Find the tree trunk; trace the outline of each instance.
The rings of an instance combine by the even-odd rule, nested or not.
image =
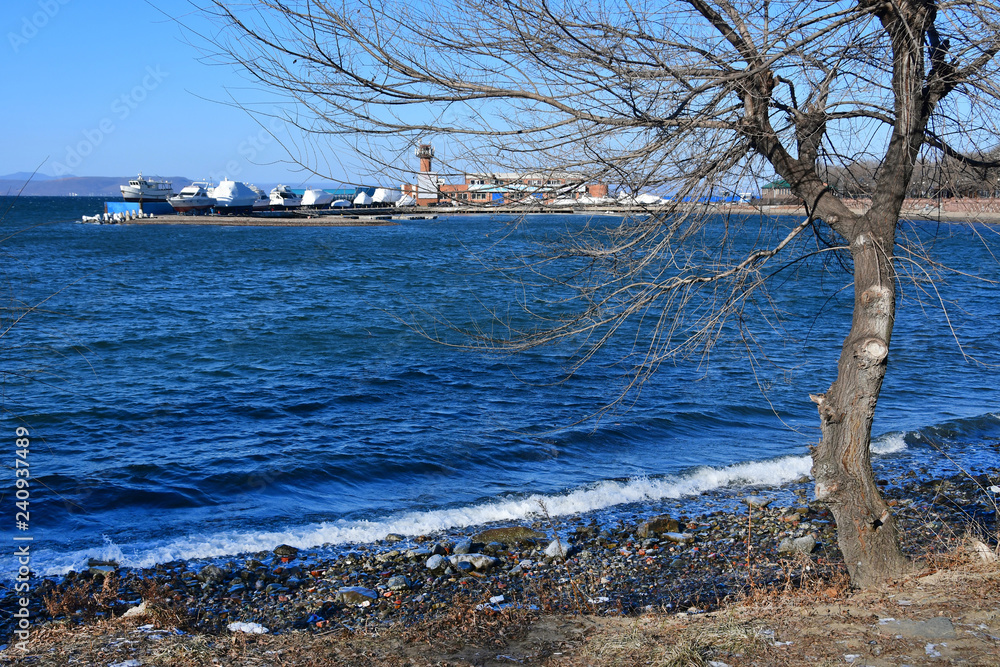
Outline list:
[[[868,225],[852,239],[851,247],[854,264],[854,310],[851,330],[844,343],[838,365],[838,376],[826,394],[810,397],[818,404],[822,428],[822,443],[812,451],[816,498],[828,504],[837,524],[838,542],[853,584],[860,587],[876,585],[898,577],[909,569],[909,562],[900,550],[897,524],[878,490],[870,463],[871,426],[886,367],[895,311],[894,273],[892,263],[895,224],[887,224],[888,232],[874,234]]]

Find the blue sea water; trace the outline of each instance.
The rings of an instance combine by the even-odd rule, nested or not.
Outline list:
[[[827,390],[849,321],[851,291],[846,276],[803,266],[775,284],[772,307],[786,316],[779,331],[754,323],[762,348],[753,373],[743,343],[728,329],[711,357],[664,363],[625,408],[591,419],[595,410],[618,397],[629,339],[619,335],[593,361],[568,378],[573,348],[557,345],[510,357],[433,341],[467,342],[445,323],[489,325],[486,308],[517,314],[519,298],[544,311],[544,292],[522,290],[479,260],[532,250],[531,241],[614,219],[534,215],[512,228],[510,219],[448,215],[385,227],[268,227],[85,225],[76,221],[102,210],[102,200],[81,198],[2,198],[3,302],[34,306],[0,337],[0,367],[8,468],[13,468],[15,427],[31,430],[31,527],[37,571],[49,575],[80,567],[87,557],[113,557],[129,565],[238,554],[288,543],[301,547],[375,540],[390,532],[417,534],[489,522],[518,520],[538,512],[540,500],[554,516],[616,507],[752,485],[777,485],[809,473],[808,446],[819,439],[817,414],[807,395]],[[996,465],[1000,457],[1000,288],[995,235],[984,226],[920,223],[905,228],[942,262],[965,271],[940,284],[903,285],[886,382],[875,418],[877,465],[944,473],[946,468]],[[14,470],[0,486],[2,540],[14,531]],[[949,303],[947,319],[936,300]]]

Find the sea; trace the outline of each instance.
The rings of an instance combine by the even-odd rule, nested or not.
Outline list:
[[[828,389],[851,317],[851,281],[817,242],[814,260],[785,268],[739,322],[722,326],[714,349],[662,361],[637,389],[628,390],[628,362],[648,343],[626,326],[580,367],[574,363],[590,341],[582,336],[515,354],[488,348],[483,339],[543,318],[564,315],[566,286],[547,282],[553,240],[569,235],[611,233],[619,217],[447,215],[377,227],[259,227],[81,224],[81,217],[104,211],[102,198],[0,198],[0,300],[5,304],[0,349],[1,430],[6,473],[0,483],[0,540],[30,535],[35,572],[50,576],[85,567],[90,557],[142,568],[180,559],[226,559],[287,544],[302,548],[345,549],[389,534],[457,533],[482,524],[566,520],[585,513],[606,521],[625,511],[674,511],[691,515],[720,497],[775,493],[810,472],[809,447],[820,439],[817,411],[808,395]],[[944,266],[957,269],[936,282],[906,255],[899,263],[913,279],[902,282],[888,370],[873,427],[875,471],[931,478],[996,466],[1000,460],[1000,272],[997,227],[918,221],[901,230]],[[16,488],[16,429],[29,432],[30,487]],[[30,523],[18,527],[15,502],[29,495]],[[728,233],[754,235],[753,223]],[[778,220],[786,231],[798,220]]]

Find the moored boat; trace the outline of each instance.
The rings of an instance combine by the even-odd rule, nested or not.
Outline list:
[[[271,206],[270,201],[270,196],[258,187],[252,184],[248,184],[248,187],[255,193],[257,197],[253,204],[253,211],[265,211],[270,210]]]
[[[270,191],[270,207],[273,209],[287,209],[298,208],[302,203],[302,198],[294,193],[289,186],[280,184]]]
[[[181,213],[206,211],[216,205],[216,199],[207,194],[206,184],[200,183],[192,183],[191,185],[184,187],[178,195],[168,198],[167,201],[176,212]]]
[[[174,194],[171,181],[157,181],[144,178],[139,171],[138,178],[129,180],[128,185],[121,185],[120,189],[125,202],[143,202],[166,201]]]
[[[223,214],[244,214],[252,212],[260,196],[267,197],[243,183],[224,179],[215,187],[213,195],[216,201],[215,207],[217,212]]]
[[[307,189],[303,194],[301,202],[302,207],[320,208],[329,206],[334,199],[334,195],[320,189]]]

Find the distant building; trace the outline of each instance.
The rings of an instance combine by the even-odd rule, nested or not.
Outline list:
[[[788,200],[795,198],[790,185],[785,179],[778,179],[767,184],[761,187],[761,199],[766,202],[772,202]]]
[[[420,160],[420,170],[417,175],[417,184],[402,184],[402,192],[415,198],[417,205],[499,205],[523,203],[533,201],[540,203],[551,203],[557,199],[577,199],[584,195],[594,198],[603,198],[608,196],[608,186],[602,183],[586,184],[582,178],[574,174],[551,172],[465,174],[463,183],[444,183],[432,169],[433,147],[428,144],[421,144],[415,151]]]
[[[417,176],[417,183],[414,190],[405,193],[415,197],[418,206],[425,206],[431,204],[437,204],[439,199],[438,180],[436,172],[432,171],[432,160],[434,156],[434,148],[429,144],[420,144],[416,150],[416,154],[420,161],[420,171]]]

